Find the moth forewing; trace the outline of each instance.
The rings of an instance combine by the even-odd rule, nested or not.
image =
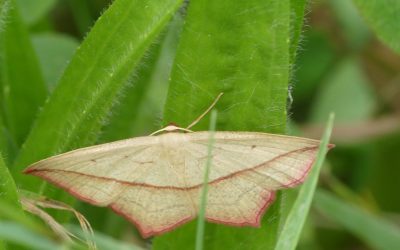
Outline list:
[[[168,231],[194,218],[198,212],[198,202],[203,179],[203,170],[206,165],[209,131],[191,133],[171,132],[153,136],[140,137],[79,149],[43,160],[31,165],[23,172],[41,177],[64,189],[78,198],[95,205],[108,206],[135,224],[143,236],[147,237]],[[214,132],[213,161],[208,184],[209,188],[206,212],[206,219],[213,222],[239,226],[257,226],[262,215],[274,198],[275,190],[295,186],[303,181],[311,167],[319,147],[319,141],[304,138],[253,132]]]

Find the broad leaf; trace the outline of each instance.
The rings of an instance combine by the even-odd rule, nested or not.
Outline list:
[[[289,70],[289,47],[290,5],[288,0],[282,1],[271,0],[229,1],[192,0],[189,5],[185,24],[173,68],[165,111],[164,124],[172,122],[184,127],[189,124],[208,107],[213,100],[221,91],[225,93],[217,105],[219,111],[218,130],[231,130],[277,132],[285,132],[286,104]],[[205,248],[226,249],[236,249],[245,245],[248,249],[274,247],[279,220],[279,198],[277,204],[270,209],[264,218],[262,228],[238,228],[207,224],[205,230]],[[195,233],[195,223],[191,223],[173,232],[157,238],[154,242],[154,249],[178,249],[193,245]],[[192,129],[196,130],[207,129],[208,118],[206,118]]]
[[[295,60],[297,50],[299,45],[299,41],[301,40],[301,36],[303,25],[306,6],[308,1],[306,0],[290,0],[290,7],[291,17],[290,26],[291,24],[290,33],[290,54],[291,64],[293,64]]]

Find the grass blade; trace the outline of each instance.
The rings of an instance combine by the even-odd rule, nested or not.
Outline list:
[[[195,250],[202,250],[203,248],[205,224],[205,217],[207,201],[208,186],[209,174],[212,163],[212,151],[215,139],[214,135],[216,128],[217,115],[217,111],[213,110],[211,113],[209,132],[210,130],[210,136],[209,140],[208,149],[207,160],[204,172],[203,186],[202,188],[201,199],[198,218],[197,224],[196,239]]]
[[[0,152],[0,202],[4,202],[8,204],[12,204],[15,208],[14,210],[22,213],[19,215],[23,216],[23,212],[19,203],[17,191],[16,186],[8,170],[7,165],[6,167]],[[6,244],[2,241],[0,236],[0,249],[6,249]],[[4,218],[2,213],[0,213],[0,221]]]
[[[2,115],[0,113],[0,151],[4,157],[4,159],[3,159],[7,165],[10,164],[11,160],[14,158],[17,153],[17,146],[13,140],[13,139],[4,123]]]
[[[1,215],[0,219],[3,220],[13,221],[36,233],[50,237],[53,237],[54,235],[49,229],[42,224],[35,220],[31,217],[24,213],[21,209],[21,208],[12,203],[5,200],[0,200],[0,215]]]
[[[158,129],[159,117],[161,114],[166,94],[166,90],[168,86],[168,80],[170,76],[171,67],[176,50],[179,35],[183,21],[181,16],[178,12],[168,26],[168,31],[163,34],[158,38],[159,42],[149,48],[138,67],[134,84],[128,86],[119,104],[114,107],[110,118],[110,122],[104,127],[100,141],[105,142],[113,141],[150,133]]]
[[[22,212],[19,200],[16,186],[12,177],[8,170],[8,169],[3,160],[1,153],[0,154],[0,200],[4,201],[15,206],[16,210],[21,210],[21,213]],[[0,217],[1,219],[1,215],[0,213]]]
[[[31,43],[28,31],[22,20],[15,0],[9,0],[9,10],[6,21],[6,26],[0,38],[0,50],[1,55],[0,60],[0,71],[3,93],[1,104],[4,108],[4,121],[14,140],[18,145],[22,144],[29,132],[33,122],[37,114],[38,109],[44,102],[47,95],[47,89],[45,85],[38,61]]]
[[[103,249],[108,250],[106,249],[129,250],[144,250],[148,248],[146,248],[133,244],[135,243],[126,242],[119,240],[113,238],[108,235],[98,231],[95,231],[93,240],[94,240],[98,248],[99,249]],[[80,237],[81,238],[83,238],[84,234],[84,233],[80,227],[76,225],[70,224],[72,225],[67,225],[68,230],[69,230]]]
[[[374,249],[387,250],[397,249],[400,245],[400,228],[389,221],[371,213],[362,208],[352,204],[349,204],[337,198],[333,195],[326,191],[318,190],[315,195],[315,200],[314,205],[324,214],[334,221],[348,230],[361,239]]]
[[[11,242],[21,246],[25,246],[27,250],[28,249],[49,250],[54,250],[63,249],[62,247],[44,237],[29,230],[25,227],[18,224],[12,222],[0,221],[0,239],[3,239],[9,242]]]
[[[306,219],[311,205],[314,194],[317,184],[320,171],[322,167],[325,156],[328,150],[329,141],[333,126],[334,116],[335,115],[331,114],[328,121],[324,134],[322,138],[318,154],[316,160],[308,178],[306,182],[302,186],[291,210],[290,211],[280,234],[275,250],[286,250],[295,249],[298,243],[299,238]]]

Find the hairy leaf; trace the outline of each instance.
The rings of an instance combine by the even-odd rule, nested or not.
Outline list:
[[[164,124],[172,122],[184,127],[191,123],[212,101],[221,92],[225,93],[217,105],[219,117],[217,124],[217,130],[230,130],[280,132],[285,132],[287,90],[289,71],[289,49],[290,5],[288,0],[280,1],[273,0],[225,1],[193,0],[189,5],[185,24],[173,68],[165,111]],[[245,245],[249,249],[256,247],[274,247],[279,220],[279,207],[276,203],[264,217],[261,229],[225,227],[227,226],[205,225],[205,247],[239,249]],[[154,249],[178,249],[194,243],[195,224],[191,223],[169,234],[157,238],[154,243]],[[193,130],[207,129],[208,119],[203,119]]]
[[[23,186],[31,190],[37,190],[39,180],[24,176],[19,172],[28,165],[28,164],[56,153],[91,144],[95,141],[104,119],[137,64],[145,51],[152,41],[166,24],[180,4],[181,0],[155,1],[146,1],[116,0],[110,7],[98,20],[93,28],[75,54],[65,71],[52,95],[44,107],[15,164],[14,174]]]

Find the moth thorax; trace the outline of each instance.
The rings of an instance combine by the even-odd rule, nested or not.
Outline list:
[[[168,147],[174,148],[177,147],[188,140],[187,136],[183,133],[179,132],[168,132],[170,133],[163,134],[159,136],[160,140],[163,145],[163,146]]]

